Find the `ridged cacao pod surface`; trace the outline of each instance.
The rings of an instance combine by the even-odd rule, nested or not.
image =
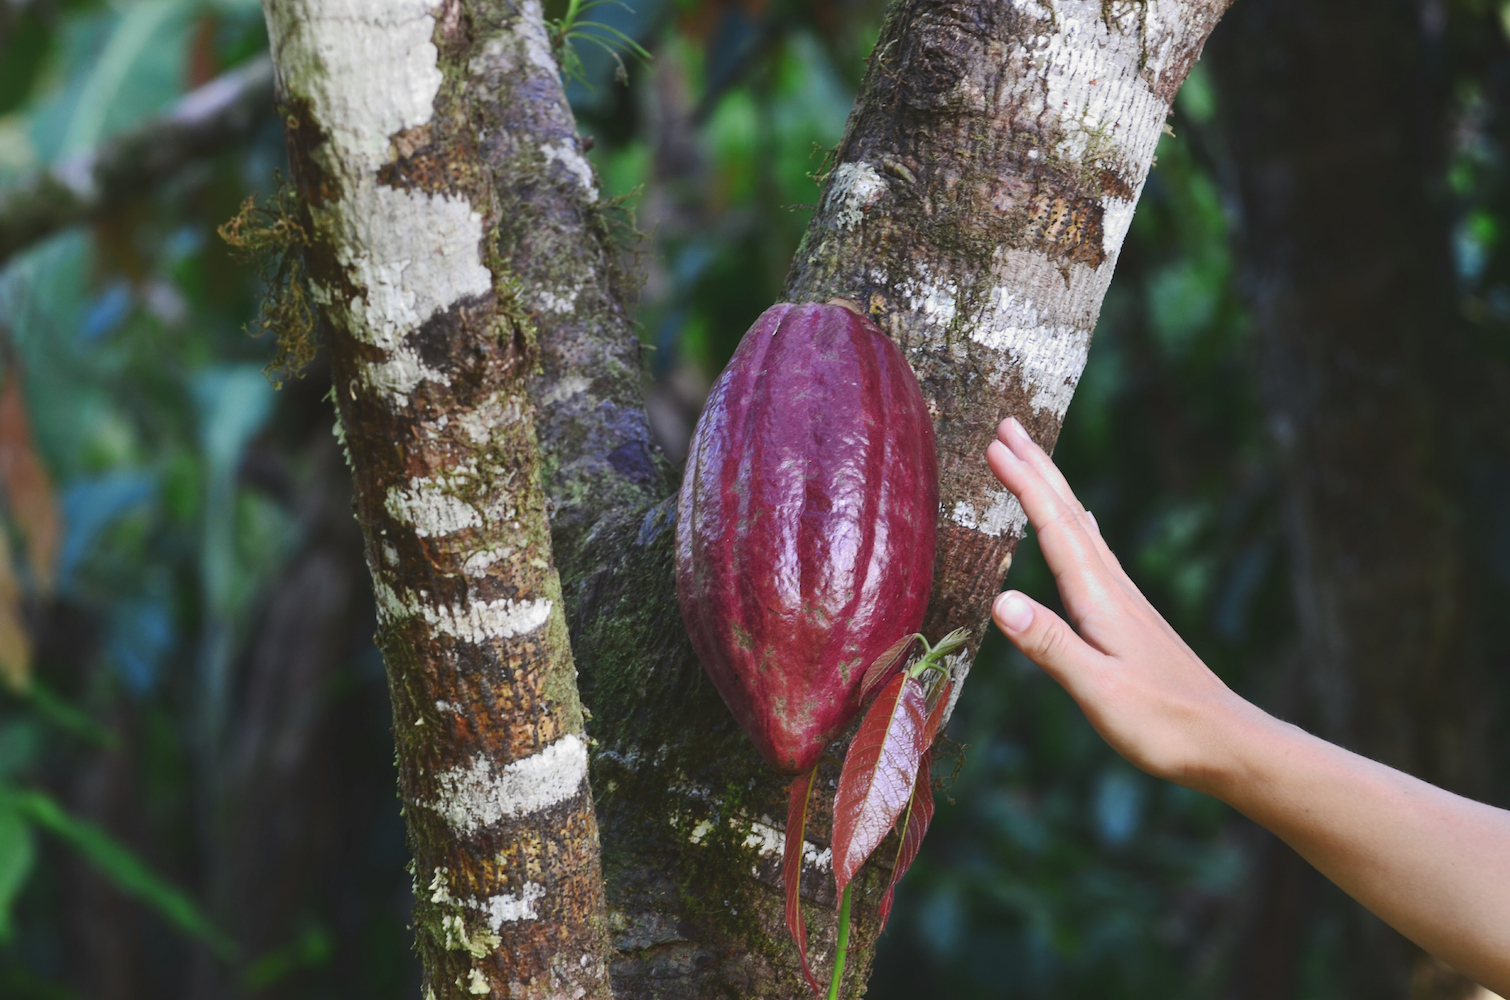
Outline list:
[[[933,427],[920,388],[901,352],[872,322],[837,304],[775,305],[750,328],[714,386],[695,430],[679,498],[675,569],[682,615],[701,663],[733,714],[770,764],[784,773],[805,773],[861,708],[859,686],[867,667],[899,637],[919,629],[931,589],[938,504],[938,480]]]

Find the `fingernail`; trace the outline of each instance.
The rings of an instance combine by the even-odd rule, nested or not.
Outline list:
[[[1087,510],[1084,512],[1094,528],[1099,534],[1099,525],[1094,515],[1091,511]]]
[[[1026,434],[1025,430],[1019,420],[1014,416],[1008,418],[1008,422],[1010,430],[1022,435]]]
[[[1024,631],[1032,624],[1034,613],[1032,606],[1022,595],[1014,591],[1002,594],[996,600],[994,610],[996,618],[1007,631],[1017,633]]]

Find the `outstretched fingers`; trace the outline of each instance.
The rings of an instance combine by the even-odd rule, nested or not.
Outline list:
[[[1102,537],[1094,516],[1081,504],[1061,471],[1044,450],[1031,437],[1017,418],[1007,418],[1000,422],[996,436],[1020,459],[1033,468],[1058,495],[1065,507],[1071,510],[1096,549],[1102,561],[1124,588],[1135,594],[1140,593]]]
[[[1002,484],[1018,498],[1038,534],[1039,543],[1072,619],[1077,620],[1091,609],[1121,594],[1122,586],[1104,562],[1090,533],[1081,522],[1079,505],[1067,503],[1040,472],[1000,441],[994,441],[987,449],[987,463]]]
[[[1125,601],[1120,607],[1149,622],[1182,647],[1189,648],[1155,609],[1128,575],[1101,535],[1094,517],[1079,502],[1059,468],[1015,418],[1008,418],[999,424],[997,445],[1001,445],[1058,499],[1052,521],[1041,522],[1022,494],[1018,494],[1039,536],[1040,545],[1060,587],[1065,605],[1077,627],[1085,628],[1091,607],[1110,608],[1105,598],[1119,596]],[[1099,590],[1091,585],[1079,592],[1102,601],[1096,605],[1080,605],[1073,603],[1075,595],[1064,591],[1064,581],[1076,572],[1093,574]],[[1062,543],[1065,537],[1083,538],[1097,557],[1097,563],[1081,560],[1072,568],[1059,562],[1067,554],[1078,550]],[[1103,651],[1110,652],[1102,637],[1093,630],[1086,635]],[[991,463],[991,452],[988,448],[988,460],[994,470],[1009,464],[1000,460]],[[1032,478],[1017,470],[1016,480],[1030,485]],[[1003,479],[1010,490],[1014,487]]]

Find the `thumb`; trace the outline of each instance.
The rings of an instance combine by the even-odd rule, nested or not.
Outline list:
[[[1073,692],[1076,681],[1101,655],[1075,633],[1063,619],[1053,612],[1020,592],[1009,591],[999,595],[993,604],[992,615],[997,625],[1021,652],[1062,685]]]

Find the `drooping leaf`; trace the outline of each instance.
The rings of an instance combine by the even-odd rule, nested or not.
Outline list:
[[[902,814],[911,796],[920,761],[928,745],[924,741],[929,713],[925,691],[918,681],[904,672],[895,676],[882,691],[865,716],[847,754],[836,795],[833,840],[834,871],[839,895]]]
[[[57,499],[51,479],[36,453],[18,371],[13,364],[0,391],[0,477],[9,509],[21,531],[32,572],[40,589],[45,593],[51,589],[55,577],[61,533]]]
[[[806,927],[801,913],[800,898],[801,865],[804,852],[804,835],[807,809],[812,788],[816,780],[817,766],[794,779],[791,785],[788,816],[786,826],[782,874],[786,895],[786,921],[789,932],[797,946],[803,974],[815,995],[821,996],[821,989],[808,963]]]
[[[898,848],[888,886],[879,905],[880,928],[884,930],[894,899],[895,887],[918,855],[922,841],[935,812],[931,774],[931,750],[925,752],[921,760],[911,799],[901,824]]]
[[[951,684],[946,680],[933,695],[934,707],[930,712],[925,726],[922,741],[926,748],[921,758],[911,798],[904,814],[898,825],[899,843],[888,886],[879,906],[879,918],[883,930],[893,903],[895,887],[915,859],[935,811],[931,777],[932,757],[932,745],[937,735],[948,700]]]
[[[124,891],[138,898],[183,932],[206,943],[221,957],[232,957],[237,949],[226,934],[213,924],[188,895],[155,872],[138,856],[97,826],[71,814],[47,794],[37,790],[0,786],[0,810],[13,810],[32,824],[50,832],[66,842]]]
[[[13,932],[11,905],[15,897],[24,884],[35,860],[35,851],[30,827],[16,809],[0,807],[0,942],[9,940]]]
[[[114,749],[119,742],[115,732],[100,723],[83,710],[67,701],[33,677],[25,692],[26,700],[39,718],[69,735],[105,749]]]
[[[862,701],[875,688],[886,680],[894,667],[904,662],[907,654],[915,642],[922,637],[920,633],[913,633],[902,637],[878,657],[867,670],[862,680],[860,688],[860,697]]]

